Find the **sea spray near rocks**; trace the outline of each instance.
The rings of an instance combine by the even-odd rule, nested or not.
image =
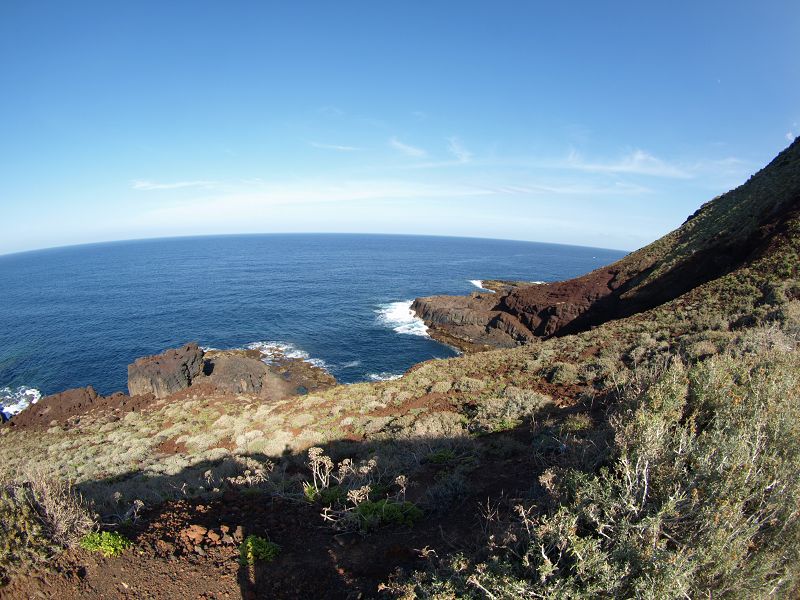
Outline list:
[[[324,360],[317,358],[312,358],[309,353],[288,342],[272,341],[258,341],[246,345],[245,348],[251,350],[258,350],[263,356],[262,360],[268,364],[285,359],[295,359],[304,361],[319,368],[329,371],[328,366]]]
[[[401,334],[428,337],[427,327],[422,319],[417,316],[410,308],[414,300],[407,300],[383,304],[375,311],[379,323],[384,326],[392,328],[395,332]]]
[[[371,373],[367,375],[367,379],[374,382],[381,381],[391,381],[399,379],[403,374],[397,374],[385,372],[380,373]]]
[[[0,388],[0,413],[2,413],[2,419],[6,420],[17,414],[29,406],[38,402],[42,396],[41,392],[37,389],[25,386],[21,386],[14,388],[6,387]]]
[[[495,293],[494,291],[483,287],[483,280],[469,280],[470,283],[479,289],[483,291],[491,293]]]

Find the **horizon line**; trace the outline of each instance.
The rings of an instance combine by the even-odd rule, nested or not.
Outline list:
[[[479,236],[436,234],[393,233],[371,232],[336,232],[314,231],[298,231],[294,232],[255,232],[173,235],[127,238],[57,245],[0,253],[0,259],[11,256],[33,253],[83,247],[165,240],[176,240],[198,238],[277,236],[305,235],[351,236],[419,237],[465,239],[512,242],[585,248],[629,254],[640,248],[629,249],[609,248],[597,246],[573,244],[561,242],[545,242],[533,240],[525,240],[513,238],[501,238]]]

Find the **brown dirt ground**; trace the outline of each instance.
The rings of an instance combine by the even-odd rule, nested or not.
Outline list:
[[[487,455],[470,477],[471,491],[460,501],[439,512],[428,514],[412,528],[391,526],[368,534],[338,532],[320,517],[321,506],[300,500],[276,497],[245,490],[229,491],[217,499],[188,499],[168,502],[144,513],[134,526],[119,530],[133,541],[134,547],[119,557],[106,557],[79,549],[66,551],[45,566],[12,579],[6,587],[0,588],[0,599],[46,598],[73,599],[127,598],[148,599],[201,598],[349,599],[382,597],[378,586],[403,574],[425,566],[422,549],[433,550],[437,556],[478,547],[482,539],[482,509],[490,498],[492,504],[528,495],[542,468],[529,452],[508,457]],[[238,543],[211,542],[206,536],[200,554],[185,533],[192,524],[221,533],[224,525],[232,536],[239,526],[243,536],[253,534],[268,538],[282,547],[279,556],[272,562],[245,568],[239,563]],[[446,465],[426,463],[415,477],[407,499],[417,502]],[[522,427],[515,431],[480,437],[477,442],[488,447],[509,435],[522,443],[531,443],[531,429]]]

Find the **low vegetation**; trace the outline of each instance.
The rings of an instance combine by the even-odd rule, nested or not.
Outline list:
[[[280,546],[262,537],[254,535],[248,535],[240,546],[240,562],[244,565],[254,565],[257,561],[270,562],[276,558],[280,552]]]
[[[75,546],[84,535],[94,527],[94,520],[83,500],[70,485],[60,480],[52,480],[36,475],[0,483],[0,581],[6,580],[9,576],[28,565],[45,561],[64,548]]]
[[[594,473],[571,468],[548,473],[541,478],[550,495],[545,501],[516,503],[503,515],[493,512],[486,541],[491,556],[477,560],[464,555],[432,563],[428,571],[417,573],[411,581],[393,588],[403,598],[698,598],[753,598],[788,597],[799,582],[800,540],[800,366],[794,341],[784,338],[776,345],[774,331],[761,332],[761,348],[751,349],[745,340],[722,355],[688,366],[677,357],[656,367],[643,366],[623,392],[609,420],[614,436],[604,466]]]
[[[89,533],[81,539],[80,544],[81,548],[90,551],[100,553],[107,557],[119,556],[126,550],[132,547],[132,542],[122,535],[116,532],[101,531]]]
[[[409,553],[423,557],[412,570],[387,572],[382,594],[399,598],[554,598],[793,598],[800,594],[800,381],[800,218],[789,210],[764,247],[737,266],[662,305],[573,335],[418,365],[396,381],[340,386],[284,401],[265,402],[253,397],[192,390],[126,414],[89,414],[35,431],[0,427],[0,577],[5,579],[79,542],[101,551],[124,550],[124,541],[96,532],[98,523],[135,525],[164,502],[201,498],[204,506],[231,498],[300,508],[333,545],[340,564],[346,554],[372,560],[370,540],[396,535]],[[761,234],[758,217],[794,202],[799,177],[795,160],[789,183],[769,180],[763,197],[738,192],[704,211],[685,228],[634,254],[632,260],[659,265],[641,285],[720,241]],[[253,571],[279,567],[295,535],[277,527],[269,530],[284,549],[264,536],[263,525],[254,534],[224,543]],[[349,543],[365,543],[359,552],[339,551]],[[335,581],[348,586],[359,583],[336,572]],[[47,471],[27,476],[31,465],[46,465]],[[186,552],[201,556],[194,542]]]

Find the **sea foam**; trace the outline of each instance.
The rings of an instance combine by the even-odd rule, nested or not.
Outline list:
[[[317,358],[312,358],[307,352],[288,342],[272,341],[261,341],[251,343],[245,346],[246,349],[259,350],[265,358],[261,359],[267,364],[271,364],[283,358],[301,360],[327,371],[328,367],[324,360]]]
[[[378,323],[383,326],[392,328],[396,333],[410,335],[415,335],[424,337],[428,337],[428,329],[423,320],[416,315],[411,309],[412,300],[394,302],[380,305],[375,311]]]
[[[481,290],[487,292],[491,293],[495,293],[494,291],[483,287],[483,280],[469,280],[470,283]]]
[[[38,402],[42,396],[41,392],[37,389],[24,386],[20,386],[14,389],[7,387],[0,388],[0,410],[5,420],[17,414],[29,406]]]
[[[399,379],[403,375],[386,372],[382,372],[380,373],[371,373],[366,376],[368,381],[375,381],[373,382],[382,381],[391,381]]]

